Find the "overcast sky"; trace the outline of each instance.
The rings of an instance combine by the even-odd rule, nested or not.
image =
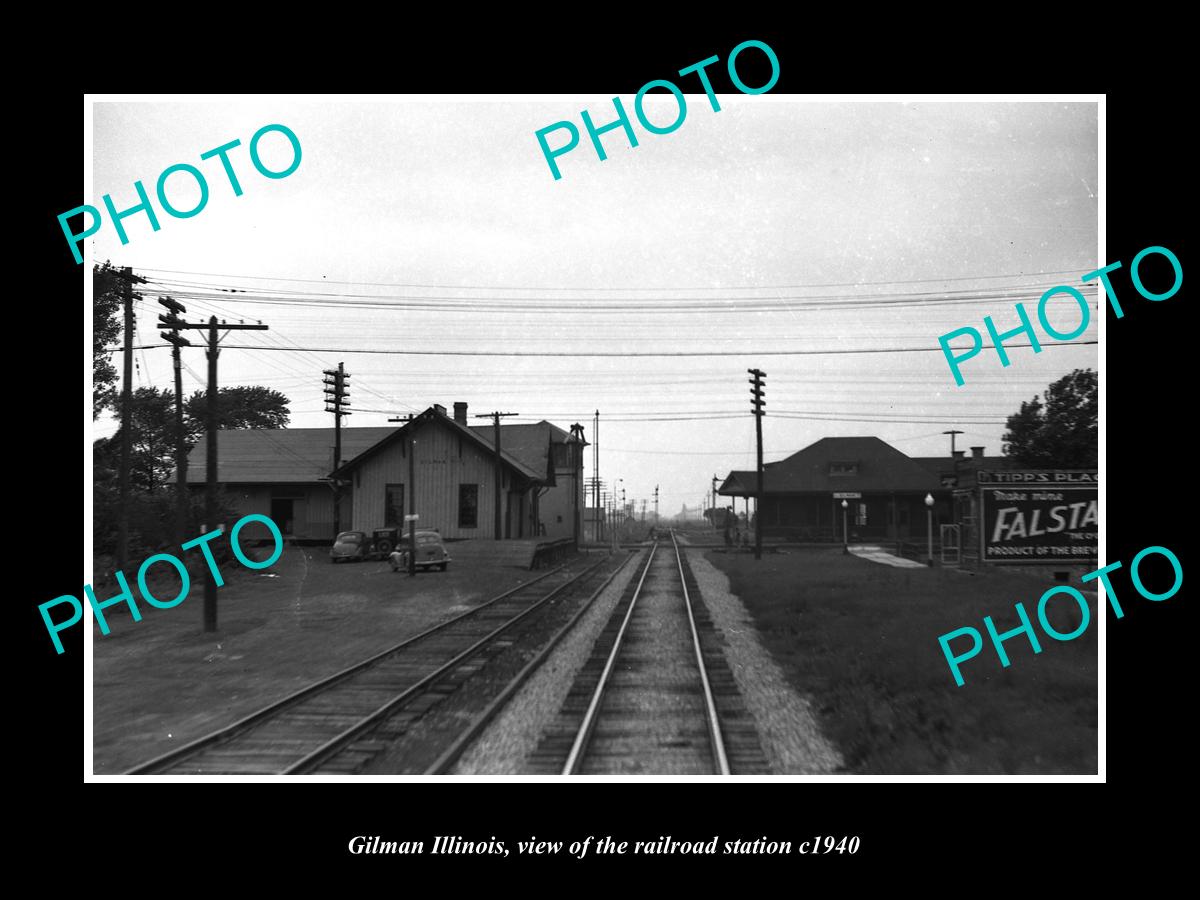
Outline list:
[[[211,189],[207,207],[190,219],[161,218],[157,233],[140,214],[125,220],[130,242],[122,247],[109,221],[87,245],[92,258],[129,266],[152,280],[138,309],[138,343],[157,344],[157,295],[170,293],[188,306],[190,318],[262,319],[268,332],[230,332],[220,359],[221,384],[265,384],[290,397],[293,427],[332,426],[322,404],[321,370],[343,362],[352,374],[350,426],[383,425],[390,416],[466,400],[473,414],[499,409],[566,427],[580,421],[593,439],[592,413],[600,409],[601,478],[620,479],[629,499],[649,498],[660,484],[662,513],[700,504],[713,475],[754,466],[754,429],[746,369],[767,371],[766,460],[778,460],[826,435],[876,435],[909,455],[949,454],[947,428],[963,429],[958,443],[1000,454],[1004,419],[1051,382],[1075,368],[1098,367],[1097,345],[1015,349],[1008,369],[989,350],[964,365],[966,384],[957,388],[941,352],[787,355],[795,351],[936,348],[938,336],[991,314],[1002,328],[1017,325],[1013,304],[1024,297],[1032,318],[1041,292],[1104,264],[1097,257],[1097,121],[1094,103],[811,103],[785,97],[720,95],[720,113],[692,94],[683,126],[658,137],[635,125],[640,146],[630,149],[620,129],[603,136],[609,159],[599,162],[584,131],[579,147],[557,160],[564,177],[554,180],[533,135],[539,129],[589,109],[598,124],[612,120],[610,97],[472,102],[424,100],[305,103],[289,98],[214,103],[98,102],[93,107],[93,174],[85,201],[99,207],[106,192],[119,210],[136,204],[135,179],[152,195],[160,171],[181,161],[201,168]],[[291,127],[304,149],[299,169],[278,181],[259,176],[247,155],[251,134],[272,122]],[[138,350],[135,386],[173,384],[168,348]],[[243,143],[229,154],[245,194],[235,197],[218,161],[199,154],[237,138]],[[282,169],[291,158],[286,139],[271,133],[261,144],[264,163]],[[199,194],[184,173],[168,181],[168,198],[181,209],[193,206]],[[204,353],[184,352],[186,393],[203,386]],[[1066,332],[1078,322],[1078,307],[1058,300],[1050,320]],[[646,102],[650,120],[666,124],[676,112],[671,98]],[[1088,288],[1094,320],[1079,340],[1096,340],[1095,290]],[[94,437],[113,433],[108,417],[96,423]]]

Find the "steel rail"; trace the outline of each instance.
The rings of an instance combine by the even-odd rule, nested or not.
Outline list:
[[[658,547],[657,539],[649,551],[645,566],[607,659],[606,663],[592,697],[561,774],[566,775],[576,774],[596,722],[598,711],[625,634],[647,575]]]
[[[329,688],[408,646],[475,614],[561,571],[566,566],[560,566],[537,577],[522,583],[482,604],[431,627],[369,658],[298,690],[218,730],[158,756],[127,771],[127,775],[154,774],[154,770],[176,763],[197,752],[225,742],[305,699]]]
[[[358,738],[427,686],[455,668],[459,663],[473,655],[481,648],[563,591],[604,564],[606,559],[602,559],[559,586],[483,637],[352,726],[286,768],[281,774],[303,774],[311,771],[343,750],[345,746]]]
[[[444,775],[460,757],[475,738],[495,717],[498,712],[525,682],[534,671],[541,666],[561,640],[572,631],[578,622],[591,608],[593,603],[624,568],[633,557],[632,553],[613,571],[582,605],[580,609],[558,630],[546,645],[513,679],[505,688],[425,771],[425,775]]]
[[[687,585],[679,546],[672,531],[671,536],[674,549],[690,627],[694,651],[703,687],[709,736],[715,760],[717,764],[717,774],[726,775],[730,773],[723,737],[714,699],[709,680]]]

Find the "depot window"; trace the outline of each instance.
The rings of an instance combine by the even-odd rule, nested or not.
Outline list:
[[[401,526],[404,519],[404,503],[405,497],[404,484],[387,484],[385,490],[385,506],[384,527]]]
[[[460,528],[476,528],[478,523],[478,484],[460,484],[459,493],[459,519],[458,524]]]

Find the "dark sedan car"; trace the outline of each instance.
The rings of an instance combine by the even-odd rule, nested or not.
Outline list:
[[[363,531],[348,531],[338,534],[330,551],[330,558],[333,563],[348,560],[365,560],[368,546],[368,537]]]
[[[444,547],[440,534],[435,531],[416,531],[416,569],[437,568],[442,571],[446,571],[450,558]],[[389,558],[393,571],[406,571],[408,566],[409,535],[405,533],[402,537],[397,550],[391,553]]]

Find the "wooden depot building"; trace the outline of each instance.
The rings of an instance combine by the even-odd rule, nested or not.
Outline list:
[[[413,471],[418,529],[436,529],[447,539],[495,537],[495,472],[494,433],[492,425],[469,426],[466,403],[456,403],[452,418],[437,404],[400,426],[343,428],[341,465],[334,462],[334,428],[304,428],[221,430],[218,440],[218,483],[241,515],[258,513],[269,516],[286,536],[303,541],[331,541],[334,536],[334,478],[340,484],[340,530],[373,531],[387,526],[402,527],[408,511],[409,453],[415,447]],[[569,538],[581,533],[583,513],[582,468],[584,441],[581,428],[574,434],[545,422],[501,425],[500,498],[501,538]],[[197,491],[204,488],[207,443],[201,439],[189,454],[188,484]]]
[[[822,439],[780,461],[764,465],[762,503],[756,517],[764,535],[794,540],[842,540],[843,500],[849,503],[846,511],[849,536],[852,541],[917,539],[926,536],[926,495],[935,497],[935,523],[950,519],[950,490],[936,474],[877,437],[831,437]],[[756,493],[757,472],[731,471],[718,491],[721,496],[750,498]]]
[[[390,525],[402,526],[412,491],[418,529],[434,529],[447,539],[485,538],[548,539],[580,537],[583,507],[582,485],[583,433],[571,434],[545,421],[526,425],[502,425],[500,429],[499,488],[500,535],[496,534],[497,463],[492,425],[469,427],[465,403],[456,403],[453,418],[439,404],[429,408],[330,473],[343,484],[343,495],[351,498],[352,516],[342,528],[367,531]]]

